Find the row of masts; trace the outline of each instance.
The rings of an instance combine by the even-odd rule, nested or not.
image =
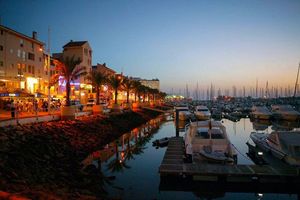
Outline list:
[[[259,87],[259,82],[257,78],[255,87],[247,87],[243,86],[239,88],[236,85],[232,86],[232,89],[225,89],[217,88],[212,83],[205,89],[199,89],[198,81],[195,89],[191,94],[187,83],[184,91],[180,89],[175,94],[172,88],[171,94],[174,94],[183,96],[186,98],[192,98],[195,100],[212,100],[219,96],[245,97],[263,98],[267,98],[290,97],[295,97],[300,95],[300,88],[298,82],[300,66],[300,62],[299,64],[295,85],[294,90],[293,90],[292,86],[283,87],[275,86],[269,86],[269,82],[267,80],[264,87]]]
[[[190,92],[187,84],[185,90],[178,89],[180,90],[174,92],[174,89],[171,93],[171,94],[183,96],[186,98],[192,98],[195,100],[212,100],[217,97],[220,96],[243,97],[247,97],[249,96],[255,98],[269,98],[288,97],[299,96],[300,94],[300,88],[298,84],[296,87],[296,92],[294,92],[292,86],[282,87],[268,87],[262,88],[264,87],[256,88],[252,87],[246,88],[244,85],[242,88],[238,88],[234,85],[231,90],[229,89],[224,89],[218,88],[217,90],[213,84],[211,84],[211,86],[206,89],[201,89],[197,88],[192,92]]]

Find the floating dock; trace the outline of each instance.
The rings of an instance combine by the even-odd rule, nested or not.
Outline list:
[[[168,146],[161,164],[159,168],[159,172],[162,178],[164,176],[189,177],[196,181],[212,181],[219,182],[217,181],[228,182],[248,182],[271,183],[300,183],[300,172],[299,168],[295,167],[289,166],[282,168],[275,168],[269,165],[223,165],[219,164],[199,163],[184,163],[184,143],[182,137],[174,137],[170,139]]]

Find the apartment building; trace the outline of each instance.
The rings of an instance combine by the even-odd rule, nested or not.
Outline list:
[[[160,83],[159,79],[153,79],[147,80],[149,79],[143,79],[136,77],[135,77],[131,79],[138,81],[143,85],[153,89],[157,89],[160,90]]]
[[[63,52],[61,53],[54,53],[53,56],[54,58],[67,57],[71,58],[74,56],[75,60],[76,59],[80,58],[81,62],[78,66],[83,66],[86,68],[86,72],[91,72],[92,68],[92,50],[88,42],[89,41],[75,41],[71,40],[71,41],[64,45],[63,48]],[[71,99],[77,99],[81,101],[81,103],[85,104],[86,103],[88,98],[88,94],[92,92],[92,87],[88,80],[84,77],[80,77],[79,79],[71,83]],[[62,95],[65,91],[65,86],[63,77],[61,77],[59,81],[59,84],[58,93]]]
[[[30,93],[34,93],[38,92],[42,93],[46,93],[47,88],[48,84],[48,70],[45,64],[44,43],[37,39],[37,32],[33,31],[31,37],[24,34],[18,32],[7,27],[0,25],[0,90],[12,92],[18,89],[21,89]]]

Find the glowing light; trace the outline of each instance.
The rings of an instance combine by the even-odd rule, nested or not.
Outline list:
[[[108,86],[107,85],[103,85],[103,91],[107,92],[106,91],[108,90]]]
[[[258,152],[258,155],[261,156],[263,155],[263,152]]]
[[[36,78],[31,77],[27,77],[27,89],[32,93],[34,93],[34,85],[37,84],[38,84],[38,79]]]
[[[82,91],[81,96],[85,96],[85,93],[83,92]]]

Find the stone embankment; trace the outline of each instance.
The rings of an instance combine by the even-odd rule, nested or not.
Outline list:
[[[81,161],[91,152],[99,149],[104,145],[108,143],[134,128],[159,115],[156,111],[144,111],[131,112],[107,116],[90,116],[71,121],[56,121],[25,125],[2,127],[0,130],[0,199],[2,194],[17,194],[32,199],[84,199],[103,198],[105,193],[103,186],[103,182],[107,181],[102,172],[89,167],[82,170]]]

